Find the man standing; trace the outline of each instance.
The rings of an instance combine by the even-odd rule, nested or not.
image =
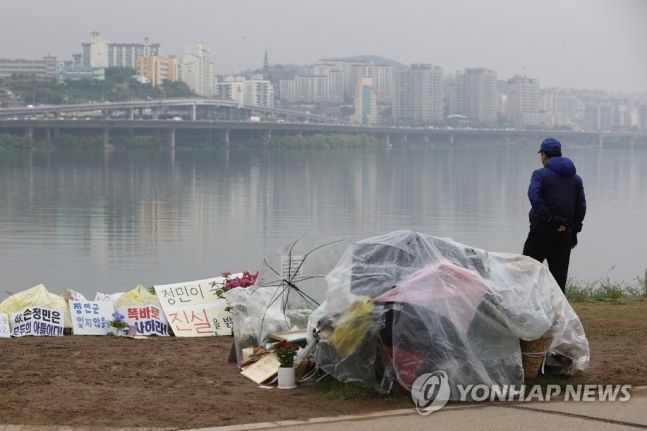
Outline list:
[[[531,205],[529,216],[530,222],[530,231],[524,245],[523,254],[542,262],[546,259],[551,273],[564,293],[565,289],[571,250],[577,245],[577,234],[581,231],[586,209],[586,203],[582,179],[577,175],[575,166],[571,160],[562,156],[561,144],[557,139],[547,138],[541,144],[540,151],[543,167],[534,171],[531,178],[528,194]]]

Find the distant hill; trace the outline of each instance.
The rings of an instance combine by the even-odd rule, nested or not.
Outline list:
[[[296,74],[300,72],[308,66],[303,65],[289,64],[270,64],[270,74]],[[263,70],[259,68],[255,69],[246,69],[236,73],[237,75],[250,76],[256,74],[262,74]]]
[[[375,55],[358,55],[349,57],[341,58],[336,58],[334,59],[352,62],[367,62],[372,63],[377,65],[381,65],[397,67],[402,67],[407,66],[401,63],[394,60],[379,56]]]

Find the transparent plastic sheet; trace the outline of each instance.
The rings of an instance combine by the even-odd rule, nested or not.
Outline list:
[[[546,268],[532,259],[524,256],[485,252],[456,242],[410,231],[397,231],[353,243],[326,278],[329,286],[324,303],[312,313],[309,323],[310,343],[308,347],[314,354],[315,361],[322,370],[342,381],[360,381],[385,391],[385,379],[395,379],[399,385],[408,390],[417,376],[439,370],[447,372],[453,399],[458,395],[456,385],[480,384],[495,385],[524,383],[519,339],[534,340],[549,332],[553,337],[551,351],[571,358],[572,362],[561,371],[570,373],[587,367],[589,358],[588,344],[580,321]],[[334,336],[337,326],[352,326],[352,310],[368,300],[372,300],[371,325],[362,333],[349,334],[362,339],[343,344]],[[356,315],[358,326],[366,323],[367,315]]]
[[[224,294],[232,314],[238,365],[243,362],[243,349],[266,344],[271,333],[306,329],[311,312],[318,307],[328,287],[325,277],[336,264],[348,243],[342,240],[335,240],[317,235],[306,234],[267,256],[264,260],[257,279],[254,285],[244,289],[232,289]],[[306,356],[304,351],[300,351],[295,360],[297,364]]]

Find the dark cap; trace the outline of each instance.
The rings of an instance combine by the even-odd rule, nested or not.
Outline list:
[[[561,154],[561,145],[560,141],[554,138],[548,138],[542,141],[540,149],[537,153],[545,153],[551,155]]]

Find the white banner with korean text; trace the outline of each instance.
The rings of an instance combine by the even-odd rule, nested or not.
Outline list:
[[[11,314],[12,333],[10,334],[14,337],[31,336],[63,336],[64,324],[64,317],[63,310],[55,309],[51,309],[46,307],[32,306]]]
[[[226,309],[226,300],[218,297],[217,291],[222,288],[224,277],[213,278],[179,283],[155,286],[155,291],[176,337],[196,337],[222,335],[232,335],[232,319],[230,314]],[[241,274],[233,274],[230,278],[236,278]]]
[[[116,311],[124,315],[124,320],[131,326],[135,326],[136,330],[135,335],[142,335],[147,336],[152,335],[165,336],[169,336],[169,329],[168,322],[161,309],[155,305],[148,304],[146,305],[130,305],[117,307]]]
[[[114,312],[114,307],[111,301],[98,301],[70,300],[69,304],[72,321],[72,326],[74,335],[107,335],[107,322],[112,319],[112,315]]]

